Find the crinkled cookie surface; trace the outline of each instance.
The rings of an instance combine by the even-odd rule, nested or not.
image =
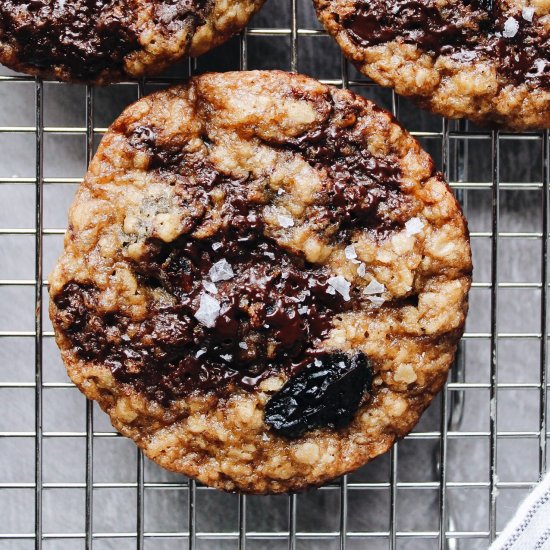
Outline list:
[[[356,468],[380,454],[412,429],[444,382],[464,326],[471,275],[471,257],[466,224],[458,204],[430,158],[390,114],[348,91],[338,90],[301,75],[260,71],[201,75],[185,84],[147,96],[126,109],[105,135],[71,207],[64,251],[50,279],[50,313],[59,347],[71,379],[89,398],[97,400],[119,432],[133,439],[147,456],[162,466],[218,488],[253,493],[280,493],[318,485]]]
[[[410,97],[429,110],[451,118],[468,118],[483,125],[498,126],[518,130],[550,128],[550,0],[313,0],[319,19],[357,68],[382,86],[393,87],[397,93]]]
[[[251,17],[263,4],[263,0],[93,0],[60,1],[56,0],[3,0],[0,4],[0,62],[14,70],[47,78],[100,84],[159,73],[173,63],[186,56],[197,56],[228,39],[243,28]]]

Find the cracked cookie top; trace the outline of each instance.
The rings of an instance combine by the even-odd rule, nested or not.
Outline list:
[[[313,0],[320,20],[358,69],[382,85],[394,87],[398,93],[414,98],[422,105],[437,113],[454,118],[465,117],[484,124],[495,124],[514,129],[534,129],[550,127],[550,2],[545,0],[395,0]]]
[[[282,492],[322,483],[373,458],[410,430],[445,378],[464,324],[471,267],[466,225],[457,203],[427,154],[387,113],[362,98],[302,76],[275,71],[208,74],[190,80],[188,84],[153,94],[130,106],[107,132],[71,207],[65,249],[50,280],[51,318],[69,375],[87,396],[98,400],[120,432],[134,439],[154,461],[220,488],[253,492]]]

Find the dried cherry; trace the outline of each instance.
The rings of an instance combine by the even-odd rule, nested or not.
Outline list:
[[[269,399],[265,408],[265,423],[277,433],[290,438],[295,438],[312,429],[324,427],[340,428],[350,423],[364,398],[371,388],[373,375],[368,358],[361,352],[350,354],[338,353],[326,353],[318,357],[297,374],[291,377],[283,387]]]

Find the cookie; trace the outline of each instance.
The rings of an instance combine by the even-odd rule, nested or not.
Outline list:
[[[464,325],[471,274],[471,259],[467,229],[459,206],[428,154],[387,112],[349,91],[336,89],[301,75],[260,71],[201,75],[180,86],[152,94],[127,108],[105,135],[71,206],[64,251],[50,279],[50,314],[68,374],[86,396],[97,401],[120,433],[133,439],[147,456],[162,466],[223,490],[253,493],[281,493],[318,485],[356,468],[389,449],[393,442],[409,432],[445,381]]]
[[[467,118],[486,126],[498,126],[518,130],[550,128],[550,1],[544,0],[314,0],[318,17],[330,35],[335,38],[345,54],[360,71],[381,85],[394,88],[397,93],[411,98],[432,112],[451,118]]]
[[[171,64],[186,56],[198,56],[225,41],[244,28],[250,18],[263,4],[263,0],[118,0],[112,2],[103,0],[78,0],[67,2],[52,0],[3,0],[0,4],[0,62],[14,70],[44,78],[101,84],[160,73]]]

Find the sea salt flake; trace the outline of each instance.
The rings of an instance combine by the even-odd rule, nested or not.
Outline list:
[[[374,306],[379,307],[385,302],[384,298],[383,298],[380,296],[369,296],[368,298]]]
[[[231,266],[225,259],[222,259],[215,263],[214,263],[209,272],[210,279],[214,282],[232,279],[231,278],[235,276]]]
[[[535,71],[531,71],[526,74],[531,77],[536,76],[542,75],[545,70],[547,63],[545,60],[541,59],[537,59],[534,61],[534,65]]]
[[[364,263],[360,263],[360,264],[357,269],[357,274],[362,277],[365,277],[366,273],[366,267]]]
[[[195,354],[195,358],[199,358],[200,357],[206,353],[206,349],[202,349],[200,350]]]
[[[272,260],[275,260],[275,254],[271,252],[265,251],[264,254],[267,257]]]
[[[279,188],[277,192],[279,196],[280,195],[281,195],[285,193],[285,190],[283,188]]]
[[[277,217],[279,225],[284,228],[288,228],[294,226],[294,221],[292,217],[286,215],[280,214]]]
[[[246,350],[248,350],[248,346],[246,342],[242,341],[243,342],[239,342],[238,347],[239,345],[239,348]]]
[[[353,260],[357,258],[357,254],[355,250],[355,246],[356,245],[352,244],[350,245],[345,247],[345,257],[349,260]]]
[[[262,441],[267,441],[269,440],[269,436],[265,433],[263,434],[262,435]]]
[[[215,242],[213,243],[212,244],[212,249],[215,251],[219,250],[224,245],[220,242]]]
[[[383,293],[386,289],[384,285],[380,283],[375,279],[373,278],[365,288],[363,292],[367,295],[374,295]]]
[[[195,317],[200,323],[209,328],[213,328],[220,313],[220,302],[208,294],[204,293],[201,295],[199,308],[194,315]]]
[[[406,235],[411,236],[417,234],[421,232],[424,226],[424,222],[417,217],[413,217],[406,222],[405,225]]]
[[[327,281],[329,288],[333,289],[337,292],[343,297],[345,301],[350,301],[350,295],[349,293],[351,285],[350,282],[346,280],[343,276],[340,275],[331,277]],[[333,294],[328,288],[327,290],[328,293]]]
[[[519,23],[514,17],[509,17],[505,22],[503,31],[502,36],[506,38],[510,38],[514,37],[517,33],[519,29]]]
[[[308,313],[309,309],[307,306],[303,306],[299,308],[298,307],[298,312],[300,315],[304,315]]]
[[[218,291],[216,286],[213,282],[209,281],[203,281],[202,284],[205,290],[213,294],[217,294]]]
[[[314,359],[314,365],[317,367],[321,367],[322,365],[322,361],[318,359]]]
[[[231,354],[223,354],[219,356],[227,362],[231,362],[233,357],[232,356]]]
[[[526,21],[531,22],[533,21],[533,17],[535,12],[535,8],[526,6],[522,8],[522,16]]]

